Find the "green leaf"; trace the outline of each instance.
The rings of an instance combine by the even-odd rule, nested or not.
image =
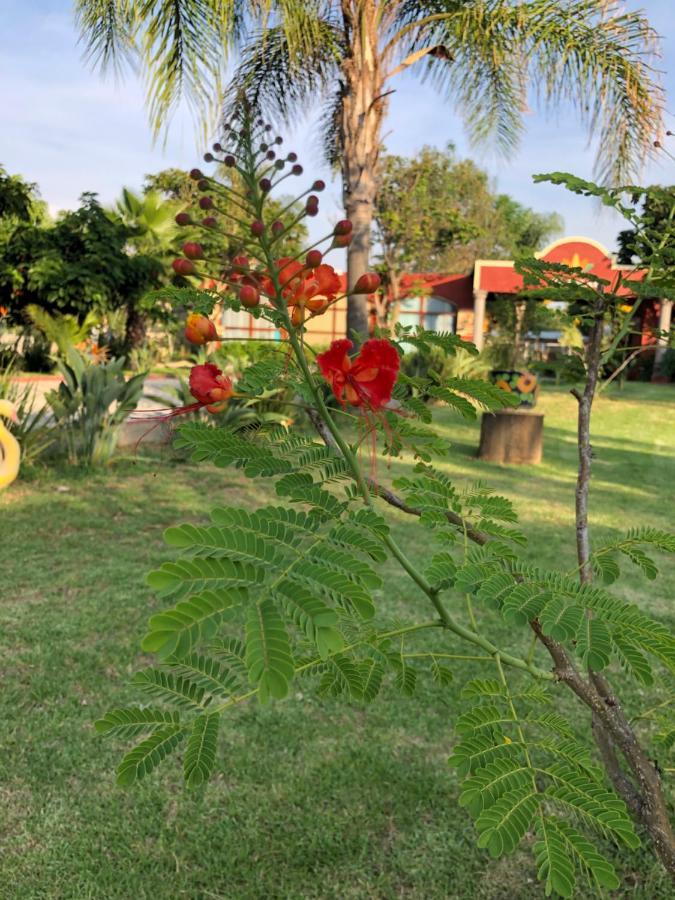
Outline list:
[[[487,849],[492,857],[496,858],[515,849],[527,831],[542,798],[537,792],[530,780],[523,785],[506,793],[492,806],[481,813],[476,823],[480,835],[477,846]]]
[[[160,569],[150,573],[147,578],[148,585],[162,595],[170,594],[177,598],[209,589],[213,590],[239,586],[261,584],[265,576],[265,569],[261,566],[234,560],[214,558],[194,558],[196,559],[164,563]]]
[[[201,710],[205,695],[204,689],[188,679],[154,668],[148,668],[136,673],[130,683],[144,692],[156,698],[161,699],[175,706]]]
[[[184,761],[184,776],[188,787],[196,787],[207,781],[211,774],[215,765],[218,731],[220,719],[220,714],[201,715],[194,720],[186,751]]]
[[[209,590],[180,603],[172,609],[154,616],[149,621],[149,630],[141,644],[143,649],[150,652],[155,652],[164,657],[171,655],[181,656],[187,654],[198,641],[213,637],[219,625],[231,617],[237,607],[245,604],[249,598],[244,590],[223,590],[218,592]]]
[[[250,683],[258,685],[260,702],[264,703],[271,697],[280,699],[286,696],[294,673],[294,668],[288,636],[283,623],[271,599],[268,598],[250,607],[246,622],[246,662]]]
[[[111,710],[103,717],[94,723],[96,731],[102,734],[113,734],[120,737],[130,738],[149,730],[166,725],[180,725],[179,713],[166,711],[149,707],[133,707],[131,708],[118,708]]]
[[[472,679],[463,686],[460,696],[464,699],[489,696],[504,697],[505,695],[504,689],[497,679]]]
[[[611,584],[619,578],[620,574],[620,569],[615,559],[611,556],[607,554],[602,554],[598,555],[593,555],[592,560],[593,569],[596,574],[600,576],[605,584]]]
[[[582,620],[577,636],[577,644],[576,651],[587,667],[597,671],[604,669],[609,663],[611,648],[610,634],[604,622],[597,618],[590,618],[586,616]]]
[[[653,580],[658,576],[658,569],[653,560],[649,557],[640,549],[636,547],[620,546],[619,550],[631,560],[636,565],[641,568],[644,574],[648,579]]]
[[[497,724],[513,723],[513,717],[503,709],[491,704],[479,706],[471,710],[460,715],[455,724],[455,729],[458,734],[466,734],[476,729],[483,728]]]
[[[166,726],[160,728],[125,755],[120,763],[117,772],[117,780],[120,785],[128,786],[146,776],[155,768],[175,749],[184,737],[184,732],[182,726]]]
[[[554,892],[565,898],[572,898],[575,881],[575,871],[574,862],[568,853],[565,841],[557,831],[555,822],[541,815],[537,823],[537,830],[540,840],[535,843],[533,848],[538,868],[538,879],[545,882],[545,893],[547,897]]]

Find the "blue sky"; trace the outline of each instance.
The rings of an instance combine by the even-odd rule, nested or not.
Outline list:
[[[0,81],[3,111],[0,139],[0,164],[36,183],[52,211],[75,207],[82,191],[96,191],[103,203],[111,203],[125,186],[139,188],[145,174],[171,166],[191,168],[202,155],[193,123],[185,109],[174,116],[165,145],[153,143],[145,112],[143,84],[129,72],[121,83],[93,72],[83,61],[70,0],[1,0],[0,5]],[[385,130],[388,151],[413,156],[424,143],[442,146],[452,140],[461,156],[471,156],[494,177],[499,190],[536,209],[559,212],[565,220],[565,233],[591,236],[613,249],[621,222],[611,214],[559,188],[531,183],[532,172],[565,170],[587,178],[592,176],[593,150],[572,112],[563,111],[548,117],[537,112],[527,116],[527,130],[518,153],[506,162],[489,150],[478,153],[470,149],[460,120],[432,89],[411,78],[397,81]],[[341,216],[339,186],[321,161],[312,114],[286,137],[285,148],[296,150],[312,178],[321,176],[331,185],[323,196],[321,214],[311,224],[313,234]],[[640,4],[663,37],[663,66],[669,102],[668,127],[674,130],[675,58],[672,31],[672,0],[645,0]],[[669,160],[648,166],[643,180],[675,182],[675,168]]]

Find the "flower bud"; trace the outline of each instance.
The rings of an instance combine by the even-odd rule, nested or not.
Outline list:
[[[309,195],[306,200],[307,205],[318,205],[319,201],[319,198],[315,195]]]
[[[275,237],[281,234],[285,229],[284,223],[279,220],[275,220],[271,225],[271,229],[272,233]]]
[[[206,153],[205,153],[203,157],[204,161],[209,163],[214,161],[214,158],[212,153],[208,152]]]
[[[305,264],[307,268],[315,268],[322,264],[323,254],[317,248],[308,252],[305,259]]]
[[[182,249],[185,255],[189,259],[200,259],[204,258],[204,254],[203,247],[199,243],[193,242],[188,242],[183,245]]]
[[[280,136],[276,136],[275,141],[275,142],[277,145],[281,145],[283,142],[283,138]]]
[[[325,189],[326,185],[324,181],[319,179],[314,182],[312,186],[312,190],[319,192],[323,191]]]
[[[203,227],[210,228],[214,228],[217,224],[217,219],[212,216],[208,216],[203,219],[201,223]]]
[[[209,181],[205,179],[202,179],[197,182],[197,186],[199,190],[204,191],[208,190],[209,186]]]
[[[248,308],[252,308],[258,305],[260,301],[260,295],[257,289],[253,286],[248,284],[243,284],[239,291],[239,299],[244,306]]]
[[[194,168],[189,172],[189,176],[191,179],[196,181],[203,178],[203,173],[198,168]]]
[[[251,232],[254,236],[258,237],[262,236],[265,230],[265,227],[263,222],[259,220],[255,220],[251,225]]]
[[[290,152],[287,156],[287,161],[292,162],[296,162],[298,158],[297,154],[294,152]]]
[[[182,258],[177,258],[172,263],[172,268],[178,275],[185,276],[194,274],[196,270],[193,262],[188,259]]]
[[[295,164],[292,168],[292,174],[298,176],[302,175],[303,171],[303,167],[299,164]]]
[[[212,145],[212,149],[216,152],[221,152],[223,148],[222,149],[222,145],[218,142],[217,142]]]
[[[264,153],[268,150],[268,144],[266,143],[261,143],[260,147],[259,148],[259,152]]]
[[[277,159],[274,165],[275,169],[280,170],[284,169],[285,163],[283,160],[279,159],[278,161]]]
[[[340,220],[335,226],[333,231],[334,235],[346,235],[351,233],[353,228],[352,222],[347,219],[343,220]]]
[[[338,234],[334,236],[333,241],[331,245],[331,249],[340,248],[346,248],[351,244],[353,236],[351,232],[347,234]]]
[[[247,256],[243,255],[240,255],[233,258],[231,262],[232,266],[238,269],[249,269],[249,260]]]
[[[217,340],[218,337],[215,325],[211,319],[203,315],[195,313],[192,313],[187,317],[186,326],[184,333],[186,340],[193,344],[202,345],[210,341]]]
[[[192,220],[190,215],[186,212],[180,212],[175,217],[175,222],[180,226],[186,226],[191,224]]]
[[[259,186],[262,191],[266,193],[271,190],[272,184],[269,178],[262,178],[259,182]]]
[[[375,273],[364,273],[357,281],[351,293],[356,294],[370,294],[377,290],[381,282],[380,276]]]
[[[317,215],[319,210],[318,203],[311,203],[307,202],[305,210],[307,215],[312,217]]]
[[[214,204],[212,198],[208,196],[202,196],[199,201],[199,207],[204,210],[213,208]]]
[[[223,161],[226,166],[230,167],[234,167],[236,162],[236,161],[235,157],[231,154],[229,154],[225,156]]]
[[[266,158],[270,160],[272,160],[276,158],[276,154],[274,150],[268,150],[266,154]]]

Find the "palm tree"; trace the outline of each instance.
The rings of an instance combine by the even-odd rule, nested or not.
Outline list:
[[[345,210],[355,227],[348,257],[349,283],[351,287],[368,266],[382,127],[395,76],[412,69],[441,91],[463,116],[473,140],[495,137],[503,151],[514,151],[522,133],[529,88],[550,107],[571,102],[593,135],[599,135],[597,162],[600,178],[615,182],[630,175],[645,158],[660,127],[663,93],[651,64],[657,49],[657,38],[642,13],[626,13],[615,0],[300,0],[75,0],[79,23],[91,60],[112,66],[139,55],[148,78],[150,116],[156,131],[163,127],[181,95],[186,95],[202,115],[220,99],[225,67],[232,50],[239,51],[239,61],[225,98],[235,104],[244,92],[265,114],[291,121],[302,107],[320,98],[324,104],[327,159],[342,167]],[[365,296],[350,302],[348,328],[364,333],[368,328]]]
[[[149,264],[158,270],[167,269],[169,260],[176,252],[176,241],[179,230],[175,221],[176,214],[182,204],[166,200],[159,191],[150,190],[142,194],[137,194],[127,188],[123,188],[121,196],[108,215],[127,229],[127,252],[147,258]],[[128,350],[141,346],[145,340],[147,327],[146,316],[141,305],[142,297],[130,290],[126,305],[125,346]]]

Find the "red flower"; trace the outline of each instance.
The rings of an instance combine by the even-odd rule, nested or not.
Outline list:
[[[391,399],[392,393],[398,374],[400,363],[399,355],[395,348],[389,341],[382,339],[371,339],[364,343],[359,354],[353,360],[347,355],[353,344],[349,339],[341,339],[332,342],[329,350],[317,356],[317,362],[322,374],[330,386],[339,402],[344,407],[346,403],[358,407],[364,406],[373,411],[383,408]]]
[[[185,411],[204,406],[210,412],[220,412],[233,393],[233,388],[231,379],[223,374],[221,370],[212,363],[192,366],[189,378],[189,390],[199,403],[184,408]]]

